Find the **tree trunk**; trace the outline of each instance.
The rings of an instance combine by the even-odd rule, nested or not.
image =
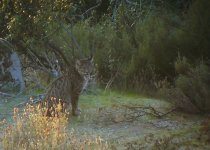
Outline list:
[[[10,57],[10,62],[11,60],[12,64],[8,69],[8,70],[10,73],[12,78],[15,82],[15,83],[19,85],[20,89],[20,93],[23,92],[24,88],[25,90],[25,85],[22,73],[21,67],[21,63],[19,58],[16,52],[14,51],[13,51]]]

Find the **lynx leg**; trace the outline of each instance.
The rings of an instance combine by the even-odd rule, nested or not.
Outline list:
[[[71,99],[72,111],[72,115],[76,116],[80,115],[80,110],[78,109],[78,105],[79,95],[74,95],[74,97],[73,95]]]
[[[55,104],[55,102],[56,101],[52,100],[47,99],[46,104],[42,106],[46,107],[46,110],[44,115],[47,117],[53,117],[55,116],[52,116],[52,112],[56,111],[55,110],[53,107],[53,104]]]

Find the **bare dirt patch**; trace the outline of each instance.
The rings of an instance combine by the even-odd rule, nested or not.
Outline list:
[[[197,130],[202,120],[198,117],[193,117],[189,115],[180,115],[179,113],[175,112],[166,116],[159,118],[149,113],[140,112],[140,114],[135,114],[131,111],[129,112],[125,107],[117,106],[113,106],[115,107],[107,108],[103,107],[103,108],[92,109],[86,110],[80,118],[77,125],[74,129],[80,134],[98,135],[108,142],[113,144],[113,149],[120,149],[118,150],[131,149],[133,150],[138,149],[161,149],[168,148],[166,149],[189,148],[198,148],[207,149],[207,146],[198,140],[198,132]],[[194,145],[191,144],[194,143]]]

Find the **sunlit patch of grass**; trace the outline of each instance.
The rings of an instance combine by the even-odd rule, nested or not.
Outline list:
[[[133,93],[116,91],[111,91],[107,90],[109,91],[101,91],[95,95],[91,94],[83,95],[80,97],[80,101],[79,103],[81,108],[84,109],[94,108],[105,107],[112,107],[113,105],[128,104],[135,104],[149,106],[153,106],[153,105],[157,107],[162,106],[166,107],[170,107],[172,105],[168,102],[163,100],[141,96],[137,94]]]
[[[5,149],[28,149],[32,150],[47,149],[59,149],[57,150],[64,149],[108,149],[108,144],[99,137],[93,138],[87,135],[85,136],[80,136],[76,134],[72,131],[71,132],[67,129],[68,121],[67,114],[59,111],[61,109],[56,109],[56,113],[55,117],[47,117],[42,114],[47,110],[44,107],[27,105],[23,112],[16,108],[14,108],[14,113],[13,118],[14,122],[12,124],[8,124],[4,132],[4,135],[2,139],[2,144]]]

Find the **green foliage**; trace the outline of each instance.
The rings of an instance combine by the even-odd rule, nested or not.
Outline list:
[[[154,1],[154,3],[147,1],[132,1],[133,3],[114,1],[102,1],[103,5],[82,16],[82,14],[97,3],[89,0],[81,1],[66,1],[56,0],[52,1],[34,0],[23,2],[19,0],[11,1],[3,0],[1,7],[0,16],[4,16],[0,19],[1,37],[9,37],[16,45],[19,51],[28,54],[28,49],[34,52],[41,57],[45,51],[50,51],[49,41],[53,43],[59,51],[61,51],[71,63],[73,58],[86,57],[93,53],[100,83],[105,84],[112,80],[111,84],[119,88],[132,89],[139,91],[150,89],[157,90],[156,83],[166,78],[173,81],[177,74],[186,74],[190,66],[188,62],[201,59],[206,60],[210,58],[209,50],[210,46],[209,42],[210,36],[209,24],[210,20],[208,8],[210,3],[203,0],[195,0],[192,4],[187,0],[186,2],[190,8],[183,10],[184,4],[177,1]],[[183,57],[176,60],[179,53]],[[182,12],[186,13],[183,17]],[[170,10],[173,6],[174,10]],[[100,8],[104,8],[100,12]]]
[[[186,75],[189,71],[191,66],[190,65],[186,57],[182,57],[179,55],[175,63],[175,71],[179,74]]]
[[[209,94],[210,88],[210,70],[209,66],[206,65],[201,62],[201,63],[195,66],[194,69],[192,66],[190,69],[186,74],[180,74],[177,80],[176,81],[176,88],[180,89],[180,91],[187,97],[186,101],[187,100],[196,107],[198,111],[203,112],[210,112],[210,92]]]
[[[79,43],[83,49],[84,50],[88,51],[89,49],[94,55],[94,61],[96,64],[99,80],[100,78],[102,82],[108,82],[109,79],[113,77],[117,73],[120,77],[121,75],[121,79],[125,77],[123,74],[127,75],[128,68],[129,68],[128,64],[130,63],[131,57],[133,57],[133,53],[135,53],[135,48],[130,41],[130,37],[124,29],[121,30],[120,37],[117,33],[113,26],[108,22],[104,22],[102,23],[92,27],[85,23],[81,23],[77,25],[73,28],[73,32]],[[86,53],[88,52],[84,52],[84,54]]]
[[[201,0],[197,0],[195,1],[194,1],[185,17],[184,25],[179,29],[182,29],[177,32],[177,42],[180,54],[187,57],[194,61],[195,59],[203,57],[205,59],[206,59],[210,58],[210,50],[209,52],[210,44],[209,40],[210,38],[210,31],[209,27],[210,17],[210,11],[206,8],[210,8],[210,1]]]
[[[139,47],[140,54],[139,55],[144,58],[150,64],[154,66],[158,74],[162,75],[163,76],[168,76],[173,75],[173,63],[176,57],[177,53],[177,51],[175,43],[173,43],[174,34],[175,33],[171,32],[171,27],[167,22],[165,18],[169,17],[167,16],[159,16],[153,15],[155,16],[148,17],[143,23],[141,22],[137,25],[136,30],[136,40],[140,42]]]
[[[177,73],[185,72],[190,67],[185,57],[176,59],[178,54],[185,56],[185,52],[181,50],[185,48],[187,56],[191,55],[191,47],[186,48],[182,40],[183,32],[176,28],[172,28],[174,23],[179,23],[179,16],[172,13],[164,14],[155,14],[153,11],[147,18],[136,20],[133,26],[129,26],[133,19],[127,21],[126,15],[128,15],[124,6],[120,6],[114,24],[108,19],[95,25],[92,25],[89,20],[75,24],[72,29],[73,33],[82,49],[84,54],[87,55],[90,51],[94,53],[94,58],[98,73],[98,78],[101,83],[106,83],[114,78],[113,86],[114,85],[121,88],[130,89],[137,89],[137,91],[141,91],[144,89],[156,89],[155,82],[163,79],[166,77],[172,80],[176,74],[175,70],[176,68]],[[186,26],[180,26],[181,30],[187,28]],[[202,57],[204,53],[201,53],[198,57]],[[193,35],[188,35],[188,40],[189,36],[193,38]],[[174,70],[174,62],[176,61],[175,68]]]

